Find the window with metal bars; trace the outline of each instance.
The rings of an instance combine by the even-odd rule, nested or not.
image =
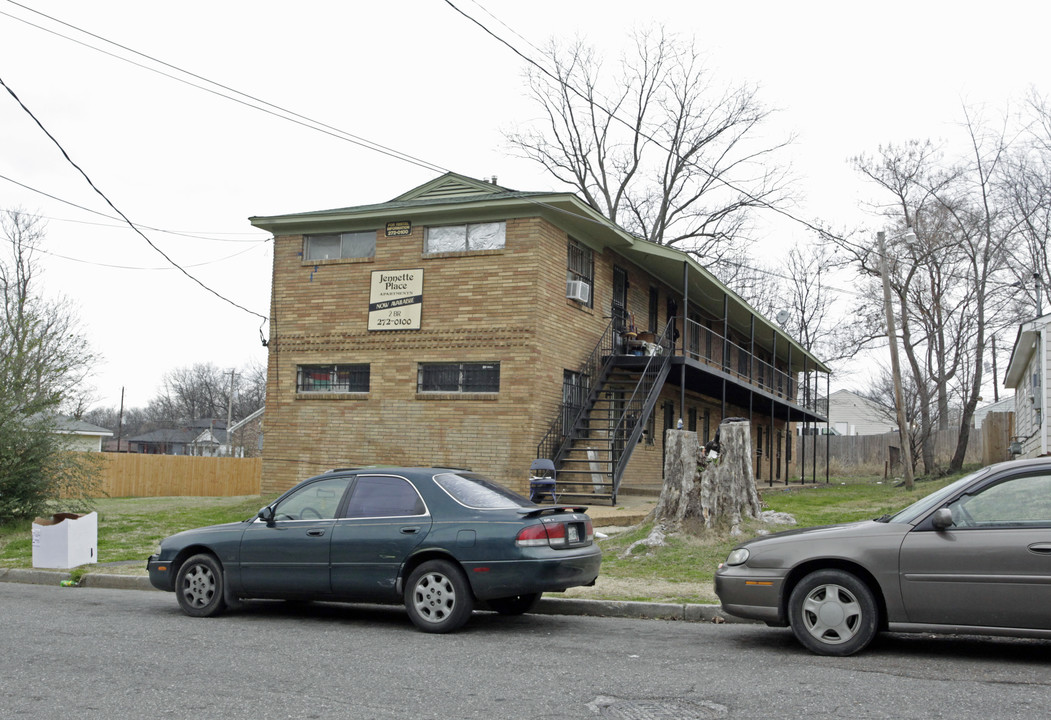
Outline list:
[[[567,282],[578,281],[586,283],[589,287],[588,300],[584,305],[588,307],[593,307],[594,291],[594,257],[591,249],[570,237],[567,248]]]
[[[459,393],[499,393],[499,363],[420,363],[418,367],[418,392]]]
[[[368,393],[370,388],[370,364],[347,364],[345,365],[302,365],[297,367],[297,392],[304,393]]]

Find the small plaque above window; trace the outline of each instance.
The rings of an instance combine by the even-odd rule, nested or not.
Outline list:
[[[385,237],[392,237],[407,236],[411,234],[412,229],[412,225],[410,221],[398,221],[394,222],[387,222],[385,230]]]

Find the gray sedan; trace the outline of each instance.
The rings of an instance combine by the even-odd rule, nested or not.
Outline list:
[[[984,468],[924,498],[896,514],[868,521],[789,531],[750,540],[737,546],[715,573],[715,588],[726,613],[781,627],[790,626],[798,640],[814,653],[847,656],[866,648],[878,631],[983,634],[1051,639],[1051,458],[1003,463]]]

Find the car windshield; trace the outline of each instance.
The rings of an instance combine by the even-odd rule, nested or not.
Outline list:
[[[443,473],[434,476],[434,481],[459,503],[471,508],[484,509],[505,509],[523,507],[532,507],[533,503],[527,499],[482,476],[472,473]]]
[[[966,476],[930,494],[891,516],[886,516],[886,522],[905,523],[910,523],[944,502],[949,497],[955,494],[961,488],[979,477],[988,473],[991,468],[987,467]]]

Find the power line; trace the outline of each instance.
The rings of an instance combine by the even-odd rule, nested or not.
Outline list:
[[[665,147],[661,142],[585,94],[566,80],[553,73],[500,36],[480,21],[461,9],[450,0],[445,0],[447,5],[514,53],[565,89],[578,97],[591,107],[600,111],[612,119],[645,138],[666,152],[671,153],[671,149]],[[877,249],[855,243],[809,221],[799,217],[782,208],[772,204],[735,185],[706,167],[693,160],[686,160],[687,163],[706,174],[713,180],[753,202],[786,218],[842,246],[873,255],[877,258],[882,257]],[[522,36],[479,4],[476,0],[471,1],[521,39]],[[970,281],[968,277],[949,274],[948,276],[961,281]],[[760,268],[738,265],[757,272],[765,272]],[[523,38],[527,44],[537,50],[536,46]],[[847,291],[841,291],[850,294],[858,294]]]
[[[0,11],[1,14],[35,28],[127,63],[245,106],[323,133],[365,148],[434,172],[448,172],[440,166],[340,129],[283,107],[230,87],[113,41],[12,0],[7,0],[11,4],[110,45],[241,97],[239,98],[195,83],[84,42],[12,14]]]
[[[68,256],[41,248],[36,248],[36,250],[44,254],[69,261],[92,266],[124,270],[147,271],[170,271],[178,268],[168,267],[150,267],[128,266],[105,263],[94,261],[85,260]],[[256,249],[253,247],[249,247],[219,259],[187,265],[184,267],[191,268],[202,267],[221,263],[242,255]]]
[[[0,178],[20,187],[48,198],[94,215],[119,222],[119,225],[113,225],[108,227],[126,227],[125,223],[119,218],[72,202],[20,182],[0,173]],[[256,239],[246,240],[237,240],[222,238],[208,237],[186,231],[166,230],[139,223],[139,227],[156,232],[194,239],[222,242],[253,243],[261,243],[270,242],[271,238],[260,239],[257,233],[213,233],[216,234],[239,235],[255,235]],[[107,227],[103,224],[84,221],[60,218],[46,218],[62,221]]]
[[[174,267],[199,286],[223,301],[249,314],[262,319],[264,323],[268,320],[267,316],[255,312],[233,301],[206,285],[188,272],[172,259],[149,239],[94,183],[82,168],[74,162],[58,140],[47,130],[41,122],[21,100],[13,90],[0,77],[0,83],[20,106],[56,146],[65,158],[84,178],[91,187],[124,221],[158,253]]]

